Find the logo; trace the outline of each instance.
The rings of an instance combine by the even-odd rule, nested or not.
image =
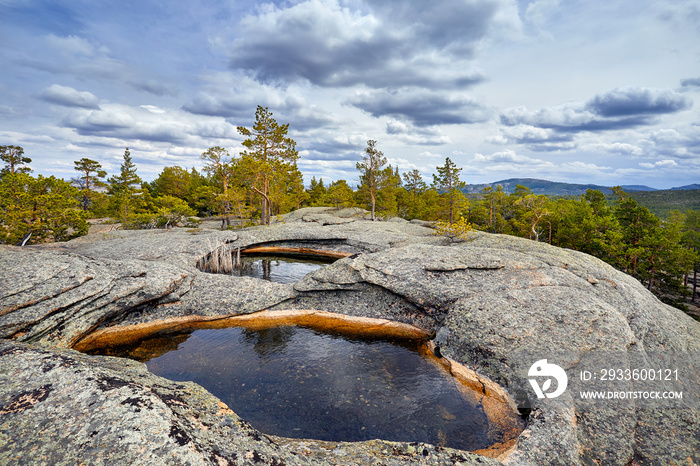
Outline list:
[[[568,381],[565,371],[559,366],[555,364],[549,364],[545,358],[534,363],[530,368],[528,374],[529,377],[547,377],[540,387],[536,379],[530,378],[529,381],[533,388],[538,398],[555,398],[559,396],[566,390]],[[552,378],[557,382],[556,388],[553,392],[547,393],[550,389],[552,384]]]

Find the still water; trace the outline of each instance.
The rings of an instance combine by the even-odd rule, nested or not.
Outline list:
[[[150,371],[171,380],[196,382],[218,397],[234,411],[264,433],[287,437],[339,441],[358,441],[378,438],[396,441],[418,441],[467,450],[484,448],[494,443],[494,439],[487,439],[488,421],[480,405],[458,388],[458,383],[443,367],[419,354],[416,343],[355,339],[294,326],[255,330],[235,328],[199,330],[176,337],[154,337],[124,355],[145,361]]]
[[[288,257],[262,256],[253,256],[247,257],[243,256],[241,260],[241,267],[233,270],[233,274],[240,276],[249,276],[279,283],[294,283],[300,280],[306,275],[329,263],[307,259],[299,260]]]

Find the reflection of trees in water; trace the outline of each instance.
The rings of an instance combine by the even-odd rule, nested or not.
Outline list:
[[[243,329],[242,336],[245,342],[251,345],[257,354],[264,359],[268,359],[272,354],[284,352],[287,345],[292,339],[296,332],[296,328],[292,326],[285,326],[283,327],[278,327],[256,330]]]
[[[237,267],[232,271],[239,276],[247,276],[258,277],[270,281],[272,272],[272,263],[278,260],[267,258],[243,258]],[[256,273],[256,262],[258,262],[260,266],[260,274]]]
[[[273,262],[269,259],[262,259],[261,262],[262,274],[262,278],[265,280],[270,280],[271,274],[271,262]]]

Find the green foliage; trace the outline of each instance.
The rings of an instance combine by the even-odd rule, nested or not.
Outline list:
[[[436,168],[438,173],[433,175],[433,187],[436,191],[440,192],[445,200],[446,208],[450,225],[454,220],[455,210],[467,200],[461,190],[467,184],[459,179],[459,174],[462,169],[457,167],[447,156],[444,166],[439,166]]]
[[[205,161],[204,171],[220,185],[220,191],[216,192],[216,196],[206,196],[209,202],[207,207],[214,210],[222,215],[223,220],[227,226],[230,226],[230,214],[232,201],[238,201],[238,196],[232,196],[229,192],[229,186],[233,173],[233,165],[228,151],[220,146],[214,146],[201,154],[201,159]]]
[[[99,162],[87,158],[83,158],[80,160],[74,162],[74,169],[83,175],[79,177],[76,180],[83,191],[82,206],[84,210],[90,210],[93,203],[93,198],[94,188],[106,187],[106,183],[101,180],[107,176],[107,172],[104,170]]]
[[[158,177],[150,183],[148,187],[153,197],[168,196],[176,197],[185,201],[189,206],[197,211],[199,215],[207,216],[207,211],[211,210],[210,206],[200,205],[197,193],[200,188],[205,187],[214,187],[214,181],[209,179],[200,173],[193,167],[190,171],[178,166],[165,167]]]
[[[0,160],[6,164],[0,172],[0,178],[7,174],[22,173],[31,173],[32,170],[28,167],[21,166],[32,162],[30,157],[24,157],[24,149],[19,146],[7,145],[5,146],[0,146]]]
[[[337,180],[328,187],[325,197],[326,202],[334,206],[338,209],[354,206],[353,193],[352,189],[348,184],[346,180]]]
[[[700,190],[696,189],[694,190],[671,190],[649,191],[638,191],[630,192],[629,196],[640,204],[646,207],[655,215],[662,219],[667,219],[673,210],[685,211],[689,210],[700,211]]]
[[[360,173],[360,186],[358,191],[363,194],[368,194],[371,207],[371,217],[374,221],[376,217],[376,207],[377,195],[387,181],[386,177],[388,173],[384,168],[387,162],[387,160],[383,153],[377,149],[375,140],[368,140],[365,150],[365,156],[361,161],[356,163],[356,168]]]
[[[127,216],[126,221],[121,225],[125,229],[140,229],[163,228],[171,228],[180,225],[191,226],[192,222],[189,217],[194,216],[196,212],[184,200],[171,196],[161,196],[154,200],[156,212],[147,212],[133,213]]]
[[[112,177],[108,179],[109,187],[108,194],[111,195],[110,207],[113,214],[125,222],[130,213],[137,213],[138,209],[134,205],[134,200],[135,196],[144,194],[141,188],[142,181],[136,173],[137,170],[131,158],[130,150],[126,147],[123,157],[123,162],[120,167],[120,174]]]
[[[68,183],[52,176],[47,178],[40,175],[37,179],[25,173],[7,173],[0,181],[0,242],[7,244],[15,244],[21,240],[25,234],[31,232],[30,244],[51,241],[63,241],[87,234],[89,228],[85,212],[78,207],[79,190]]]
[[[289,124],[279,125],[272,116],[272,112],[262,106],[258,106],[255,115],[256,120],[252,130],[241,126],[237,128],[240,134],[247,137],[242,144],[248,149],[240,154],[249,166],[248,173],[252,174],[249,184],[251,190],[261,196],[261,224],[269,225],[275,201],[279,205],[287,201],[286,196],[292,196],[298,200],[304,190],[300,174],[296,176],[298,155],[295,141],[287,136]],[[292,186],[284,187],[288,182],[292,182]]]
[[[451,242],[465,241],[470,239],[470,234],[473,230],[473,226],[464,218],[462,217],[455,222],[446,222],[440,221],[435,224],[435,235],[447,237]]]
[[[310,206],[321,206],[326,205],[326,200],[327,190],[323,182],[322,178],[317,181],[315,176],[313,176],[310,182],[309,188],[306,190],[307,196],[307,204]]]

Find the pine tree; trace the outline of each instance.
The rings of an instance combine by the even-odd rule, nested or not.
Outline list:
[[[222,192],[219,196],[220,205],[222,206],[223,214],[222,225],[225,224],[227,228],[231,224],[230,220],[231,200],[229,197],[229,182],[231,175],[231,163],[229,152],[225,149],[219,146],[214,146],[201,154],[201,159],[205,161],[204,171],[211,177],[221,183]]]
[[[23,167],[20,165],[31,163],[31,158],[24,156],[24,149],[19,146],[6,145],[8,146],[0,146],[0,160],[6,163],[5,167],[0,172],[0,178],[6,174],[23,173],[30,173],[33,171],[28,167]]]
[[[270,186],[271,180],[274,176],[285,177],[292,171],[297,169],[296,162],[299,158],[295,141],[287,136],[289,124],[279,125],[272,116],[272,112],[262,106],[258,106],[255,115],[256,120],[252,130],[241,126],[237,128],[240,134],[247,137],[242,144],[248,149],[241,154],[243,158],[250,158],[254,169],[254,179],[251,185],[251,189],[261,196],[261,224],[269,225],[272,209],[272,204],[270,198]]]
[[[107,172],[104,170],[99,162],[87,158],[83,158],[78,161],[74,161],[75,170],[84,175],[79,178],[81,188],[85,190],[83,197],[83,209],[87,211],[90,206],[91,201],[90,197],[91,193],[91,188],[107,186],[101,179],[107,177]]]
[[[386,177],[386,173],[383,168],[387,164],[387,160],[383,153],[376,148],[376,140],[368,140],[365,152],[366,156],[361,161],[356,163],[356,168],[361,174],[361,181],[362,187],[366,188],[369,193],[371,202],[371,219],[375,221],[376,203],[376,198],[377,194],[382,187]]]
[[[464,199],[464,196],[460,189],[466,186],[465,182],[459,180],[459,174],[462,169],[457,167],[448,156],[444,166],[437,167],[438,174],[433,174],[433,188],[442,193],[446,197],[449,211],[449,222],[454,224],[454,213],[457,205],[460,200]]]
[[[142,181],[136,173],[137,169],[131,158],[130,149],[126,147],[123,157],[123,162],[120,167],[120,174],[112,177],[108,179],[109,189],[108,193],[116,199],[118,211],[119,211],[123,221],[126,221],[134,197],[140,190]]]

